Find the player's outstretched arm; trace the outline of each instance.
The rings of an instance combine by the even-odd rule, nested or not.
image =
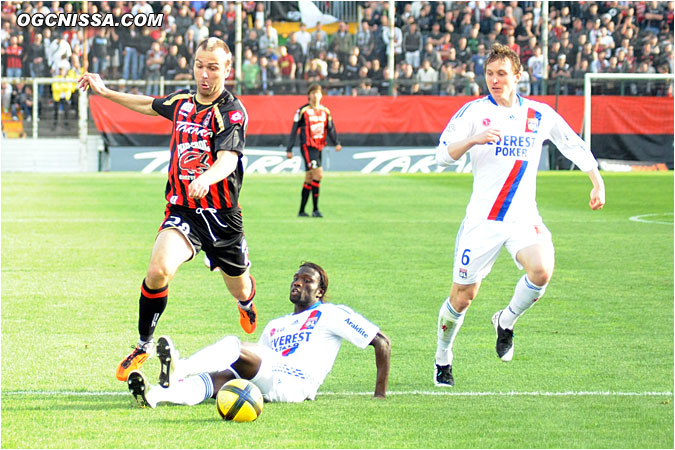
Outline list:
[[[83,91],[89,88],[95,93],[111,100],[127,108],[140,113],[148,115],[159,115],[152,108],[153,97],[143,95],[129,94],[116,91],[108,88],[98,74],[92,73],[85,73],[78,79],[78,87]]]
[[[599,172],[597,168],[585,173],[590,177],[593,187],[590,193],[590,198],[589,205],[593,210],[597,210],[602,209],[605,203],[605,188],[603,179]]]
[[[374,398],[385,398],[388,384],[388,380],[390,365],[390,358],[391,346],[389,338],[381,332],[378,332],[369,345],[372,345],[375,349],[375,356],[377,371],[376,385],[374,394]]]

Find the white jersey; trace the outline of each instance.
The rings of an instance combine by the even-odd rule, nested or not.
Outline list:
[[[513,108],[499,106],[490,95],[466,104],[452,117],[441,136],[436,154],[437,163],[443,167],[453,162],[447,151],[448,145],[465,139],[489,128],[495,128],[501,131],[502,139],[498,142],[474,146],[469,150],[474,178],[472,195],[466,211],[466,219],[503,221],[538,225],[542,223],[536,204],[536,179],[543,141],[550,139],[563,154],[585,172],[597,168],[597,162],[583,140],[576,134],[559,114],[546,104],[516,96]]]
[[[315,306],[298,314],[290,314],[270,321],[265,328],[258,343],[275,351],[279,356],[277,370],[283,370],[294,376],[311,384],[314,395],[332,368],[343,339],[348,341],[362,349],[368,346],[378,332],[379,328],[359,314],[344,305],[318,302]]]

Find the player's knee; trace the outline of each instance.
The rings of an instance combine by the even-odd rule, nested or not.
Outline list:
[[[474,298],[468,297],[457,297],[455,301],[453,302],[454,304],[454,309],[459,313],[461,313],[465,311],[470,305],[473,299]]]
[[[459,313],[464,312],[471,304],[477,293],[474,289],[462,289],[464,290],[459,290],[453,294],[451,294],[451,303],[454,309]]]
[[[151,289],[159,289],[167,285],[171,278],[171,273],[164,267],[160,265],[155,264],[151,264],[148,269],[145,282],[147,286]]]
[[[552,268],[542,266],[532,268],[528,271],[527,276],[530,281],[534,284],[538,286],[544,286],[548,284],[552,276],[553,271]]]
[[[232,364],[232,368],[237,371],[240,377],[246,379],[251,380],[257,375],[262,363],[261,357],[254,352],[242,346],[239,359]]]
[[[212,398],[216,398],[218,392],[222,387],[226,383],[231,380],[235,378],[234,374],[229,370],[224,371],[211,373],[209,375],[211,378],[213,385],[213,391]]]

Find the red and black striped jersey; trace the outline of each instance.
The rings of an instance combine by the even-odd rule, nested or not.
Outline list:
[[[321,150],[325,147],[327,136],[331,140],[334,145],[339,145],[337,134],[335,129],[330,111],[324,105],[319,105],[318,108],[312,108],[308,103],[299,108],[295,113],[293,126],[286,152],[290,152],[295,143],[298,128],[300,129],[301,139],[300,145],[310,147]]]
[[[8,46],[5,51],[6,59],[6,68],[22,68],[23,51],[22,47],[18,45]]]
[[[170,162],[165,195],[168,203],[193,209],[200,208],[214,208],[220,210],[237,210],[239,194],[242,184],[244,171],[242,161],[248,123],[248,115],[241,102],[226,89],[218,99],[209,104],[201,104],[196,100],[194,92],[183,90],[153,101],[152,108],[160,115],[173,121],[172,135],[170,146]],[[239,159],[236,169],[225,179],[211,185],[209,193],[201,199],[193,199],[188,196],[188,186],[196,178],[211,167],[217,158],[217,153],[224,150],[238,153]]]

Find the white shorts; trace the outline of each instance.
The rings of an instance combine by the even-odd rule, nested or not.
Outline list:
[[[511,255],[517,267],[523,269],[522,265],[516,260],[517,253],[524,248],[537,244],[549,246],[553,252],[553,246],[551,233],[543,223],[538,225],[527,225],[489,220],[478,220],[474,221],[465,219],[458,232],[455,247],[455,252],[453,270],[453,282],[459,284],[473,284],[480,281],[488,275],[503,245]]]
[[[250,381],[260,388],[265,400],[271,402],[301,402],[308,399],[314,400],[318,387],[313,383],[309,377],[300,370],[287,365],[281,359],[280,355],[267,347],[259,345],[246,347],[260,356],[262,362],[259,370],[255,377]]]

